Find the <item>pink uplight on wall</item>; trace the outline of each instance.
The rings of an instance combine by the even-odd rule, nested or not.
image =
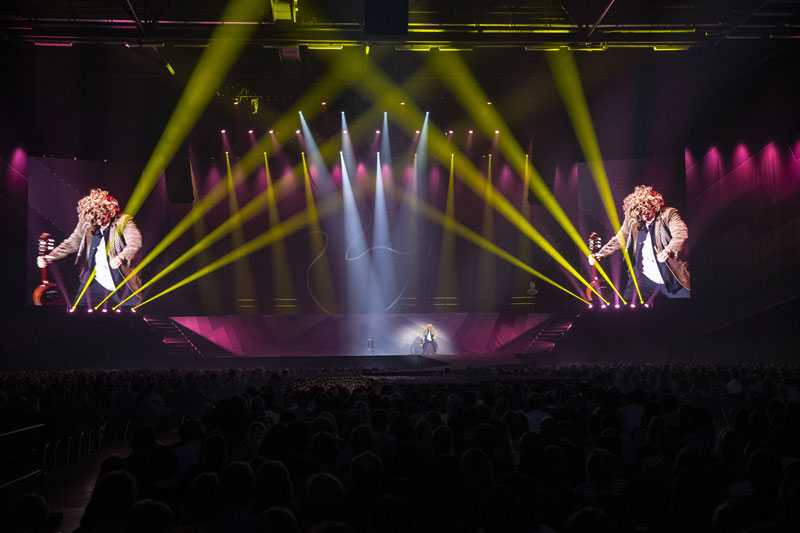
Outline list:
[[[19,147],[12,151],[6,174],[6,187],[10,190],[22,193],[27,184],[28,162],[28,156],[23,148]]]
[[[733,166],[735,167],[744,164],[749,158],[750,160],[751,155],[747,147],[742,143],[740,143],[735,146],[733,157]]]
[[[414,179],[414,170],[413,165],[407,165],[405,168],[403,178],[404,178],[404,182],[405,184],[409,184],[413,183]]]
[[[381,173],[383,178],[385,182],[390,183],[392,179],[392,171],[391,166],[387,164],[383,164],[381,168]]]
[[[366,180],[367,174],[366,167],[364,163],[360,162],[357,166],[356,173],[359,184]]]
[[[341,187],[342,183],[342,173],[341,166],[338,164],[332,167],[331,172],[331,178],[333,182],[337,187]]]
[[[27,163],[28,157],[23,148],[18,147],[12,152],[11,161],[11,174],[16,175],[21,177],[26,175],[27,171]]]
[[[430,169],[429,178],[429,191],[432,195],[436,196],[440,193],[441,187],[442,178],[440,169],[437,165]]]
[[[723,175],[722,160],[721,153],[717,147],[711,147],[704,158],[703,167],[703,179],[701,184],[701,188],[704,189],[717,181]]]
[[[500,189],[504,191],[508,191],[513,181],[513,174],[510,167],[506,163],[501,169],[499,179],[499,183]]]
[[[696,163],[694,156],[688,147],[684,149],[684,162],[686,171],[695,167]]]

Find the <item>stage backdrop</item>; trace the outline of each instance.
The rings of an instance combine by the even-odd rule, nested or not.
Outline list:
[[[143,308],[152,313],[176,315],[247,313],[349,313],[458,311],[465,312],[530,312],[575,311],[585,304],[540,280],[531,288],[531,275],[472,243],[445,232],[441,226],[425,218],[396,197],[387,195],[384,208],[375,198],[374,154],[362,156],[351,180],[355,198],[354,208],[336,210],[320,220],[325,261],[318,261],[319,247],[312,253],[312,242],[321,238],[313,228],[305,228],[173,292]],[[93,187],[106,188],[125,205],[141,170],[136,165],[66,159],[30,158],[28,165],[29,188],[28,265],[30,289],[37,284],[36,239],[41,232],[48,232],[59,242],[69,235],[76,223],[76,203]],[[269,229],[306,209],[305,179],[291,153],[280,153],[269,160],[272,184],[281,192],[274,212],[257,212],[240,229],[225,235],[143,292],[145,299],[180,281],[244,243],[263,235]],[[586,289],[516,227],[489,205],[484,195],[478,194],[454,176],[452,210],[458,222],[581,296]],[[475,164],[487,174],[491,171],[492,184],[558,251],[589,275],[589,264],[547,211],[529,194],[522,180],[500,156],[493,160],[477,155]],[[556,197],[584,237],[594,230],[607,240],[613,232],[586,164],[578,163],[568,169],[542,170],[545,176],[555,174],[553,184]],[[143,270],[141,276],[145,282],[231,217],[233,210],[264,198],[268,180],[263,166],[244,178],[235,190],[236,197],[222,200]],[[668,204],[683,208],[682,171],[680,158],[668,159],[605,161],[618,213],[624,196],[637,184],[651,184],[662,192]],[[431,161],[416,179],[412,167],[402,160],[384,170],[384,183],[408,192],[415,190],[421,199],[443,212],[447,209],[449,171]],[[143,247],[136,261],[140,261],[189,210],[192,204],[171,204],[162,178],[134,218],[143,232]],[[195,199],[227,183],[225,158],[191,156]],[[325,169],[311,164],[309,181],[318,205],[331,196],[343,196],[343,171],[337,164]],[[52,273],[70,302],[78,294],[77,275],[72,258],[56,263]],[[617,287],[624,287],[626,278],[619,253],[608,260]],[[350,230],[354,217],[361,239],[354,239]],[[382,223],[378,213],[386,213]]]

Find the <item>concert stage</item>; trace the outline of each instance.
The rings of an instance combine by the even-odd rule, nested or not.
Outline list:
[[[698,311],[694,312],[688,302],[670,302],[652,309],[596,309],[570,315],[557,313],[421,313],[370,315],[261,315],[255,314],[158,316],[127,313],[67,313],[62,309],[30,309],[2,321],[0,369],[11,369],[216,368],[319,369],[354,371],[416,372],[447,367],[540,366],[606,362],[658,363],[692,361],[730,363],[750,360],[754,353],[767,360],[778,360],[793,355],[790,319],[797,314],[795,307],[782,306],[747,327],[709,331],[699,327]],[[440,352],[426,356],[416,353],[412,345],[428,323],[435,327]],[[373,334],[375,353],[370,353],[366,340]],[[754,336],[751,330],[768,331],[768,335]]]
[[[435,330],[438,347],[437,355],[513,353],[524,349],[533,332],[550,318],[550,314],[474,313],[432,313],[425,314],[260,315],[188,316],[175,316],[170,318],[196,346],[201,357],[265,357],[422,355],[421,336],[426,325],[431,324]]]
[[[167,317],[127,313],[88,313],[84,310],[70,313],[54,309],[33,309],[6,324],[9,332],[3,336],[3,351],[9,355],[2,363],[4,368],[197,368],[222,367],[315,368],[359,368],[414,369],[448,365],[489,365],[522,364],[517,354],[525,351],[537,335],[555,315],[544,313],[411,313],[407,314],[273,315],[245,314],[204,316],[190,315]],[[436,354],[423,356],[419,339],[426,324],[433,324],[439,349]],[[24,317],[37,314],[36,320]]]

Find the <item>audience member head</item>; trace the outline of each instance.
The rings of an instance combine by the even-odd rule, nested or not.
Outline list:
[[[260,516],[258,533],[300,533],[299,525],[294,513],[288,507],[271,507],[263,512]]]
[[[289,471],[282,462],[273,460],[266,460],[258,469],[256,473],[256,498],[259,508],[266,509],[273,507],[291,507],[294,502],[294,492],[293,483]]]
[[[232,505],[244,506],[248,505],[253,495],[255,487],[255,476],[249,464],[244,462],[232,462],[224,468],[220,481],[219,487],[219,491],[225,503]]]
[[[310,476],[306,484],[305,499],[303,503],[304,513],[311,523],[316,523],[340,519],[344,500],[344,487],[337,477],[327,473],[318,473]]]
[[[128,529],[128,533],[164,533],[171,527],[174,521],[174,514],[170,507],[164,503],[149,499],[145,499],[134,504],[131,508]]]

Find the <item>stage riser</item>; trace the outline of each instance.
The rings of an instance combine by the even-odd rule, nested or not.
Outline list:
[[[525,347],[531,336],[551,315],[543,314],[490,313],[436,313],[432,314],[358,314],[336,315],[254,315],[186,316],[172,317],[206,358],[215,357],[328,356],[419,354],[418,340],[426,324],[432,324],[436,333],[439,355],[464,354],[512,353]],[[374,351],[370,350],[368,341],[373,338]]]

